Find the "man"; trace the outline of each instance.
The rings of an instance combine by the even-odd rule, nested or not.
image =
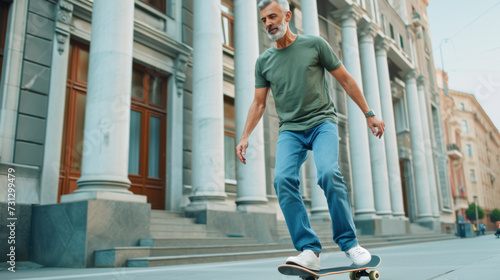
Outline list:
[[[316,233],[312,230],[299,189],[299,170],[306,158],[307,150],[313,150],[318,176],[318,183],[325,192],[332,222],[333,239],[352,261],[357,265],[364,265],[372,259],[370,253],[358,245],[347,189],[338,165],[338,156],[339,142],[337,127],[337,118],[324,75],[325,69],[338,80],[349,96],[365,114],[367,122],[374,135],[380,138],[384,131],[384,122],[374,116],[355,80],[351,77],[326,41],[320,37],[293,34],[288,27],[291,16],[287,0],[262,0],[259,5],[261,20],[270,38],[276,42],[273,47],[261,54],[257,60],[255,73],[256,87],[254,100],[250,107],[244,131],[236,149],[238,158],[246,165],[245,153],[248,146],[248,138],[265,111],[267,93],[270,86],[273,92],[276,108],[280,122],[276,156],[274,187],[294,245],[300,254],[287,259],[287,263],[293,263],[314,270],[320,270],[320,253],[322,248]]]

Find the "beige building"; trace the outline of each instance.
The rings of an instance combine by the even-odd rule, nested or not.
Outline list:
[[[500,182],[498,178],[500,170],[500,135],[498,130],[484,111],[474,95],[466,93],[450,90],[447,85],[447,75],[441,71],[437,71],[437,78],[441,99],[441,107],[444,125],[444,130],[450,163],[449,168],[455,211],[457,215],[465,215],[465,211],[477,196],[478,205],[485,210],[486,216],[480,221],[493,230],[494,224],[489,220],[489,215],[493,209],[500,208]]]

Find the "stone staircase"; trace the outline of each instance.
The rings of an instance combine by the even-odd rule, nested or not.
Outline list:
[[[218,232],[207,230],[206,225],[196,224],[193,219],[185,218],[183,212],[170,212],[153,210],[151,216],[151,237],[141,239],[136,247],[117,247],[105,250],[99,250],[94,253],[96,267],[146,267],[218,262],[246,260],[279,257],[285,257],[296,254],[284,222],[278,222],[277,232],[279,241],[271,244],[261,244],[255,239],[240,237],[227,237]],[[443,240],[457,238],[452,235],[434,233],[424,228],[416,227],[412,230],[413,234],[401,236],[360,236],[359,239],[362,246],[369,248]],[[329,222],[312,222],[312,226],[319,236],[323,246],[323,252],[330,252],[339,251],[338,247],[331,239],[331,226]]]

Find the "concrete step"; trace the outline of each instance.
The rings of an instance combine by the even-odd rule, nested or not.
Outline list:
[[[410,230],[411,234],[422,234],[435,233],[431,229],[421,226],[415,223],[411,223],[413,224],[410,224]]]
[[[151,225],[197,225],[194,220],[195,219],[185,218],[171,218],[165,219],[161,218],[151,218]]]
[[[104,250],[99,250],[95,252],[95,267],[122,267],[126,265],[128,259],[135,258],[162,257],[190,255],[222,254],[229,253],[239,253],[270,250],[268,248],[279,249],[290,249],[290,245],[280,244],[270,244],[264,245],[249,244],[245,245],[230,245],[183,247],[120,247]]]
[[[206,225],[196,224],[151,224],[150,227],[150,231],[153,232],[165,232],[184,231],[198,231],[202,232],[207,230]]]
[[[170,232],[166,231],[151,231],[150,234],[152,238],[171,238],[169,239],[176,238],[196,238],[217,237],[223,237],[221,233],[217,232],[201,231],[194,231],[184,230],[182,231],[174,231]]]
[[[144,267],[167,266],[172,265],[195,264],[218,262],[236,261],[249,260],[293,255],[297,252],[293,249],[284,249],[282,250],[273,250],[249,252],[228,253],[214,254],[187,255],[179,256],[155,257],[134,258],[127,260],[127,267]]]
[[[205,254],[191,254],[170,256],[142,257],[130,258],[127,262],[127,266],[132,267],[146,267],[174,265],[231,261],[246,260],[266,258],[285,257],[298,254],[291,244],[269,244],[264,246],[265,250],[255,251],[250,246],[247,252],[221,252],[219,253],[213,252]],[[373,248],[426,242],[447,240],[456,238],[455,236],[443,234],[433,234],[435,235],[397,237],[385,238],[365,238],[362,246],[369,249]],[[323,243],[323,253],[340,251],[337,245],[332,242]],[[254,248],[264,248],[259,245]]]
[[[151,218],[158,218],[162,219],[175,218],[185,218],[184,216],[184,212],[167,211],[161,210],[151,210]]]
[[[179,238],[172,239],[168,238],[144,238],[139,241],[139,246],[162,247],[168,247],[177,246],[181,247],[186,246],[190,246],[229,245],[257,244],[259,242],[257,240],[249,238],[232,238],[224,237],[196,238],[183,237]]]

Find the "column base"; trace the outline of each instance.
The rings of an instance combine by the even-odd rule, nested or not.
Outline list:
[[[391,217],[375,217],[371,219],[355,219],[355,225],[359,235],[373,235],[377,236],[392,235],[402,235],[406,234],[410,232],[410,224],[408,218],[404,219]]]
[[[246,197],[244,198],[237,198],[236,201],[235,201],[238,206],[243,205],[263,205],[268,203],[268,202],[267,198],[257,197]]]
[[[276,214],[276,211],[267,205],[265,204],[244,204],[242,205],[237,205],[237,207],[236,207],[238,212],[247,213],[269,213]]]
[[[142,195],[138,195],[131,193],[126,193],[107,191],[76,191],[71,194],[61,196],[61,203],[68,203],[81,201],[98,200],[107,200],[128,202],[139,203],[147,203],[147,196]]]
[[[182,209],[187,213],[185,214],[203,211],[236,211],[236,209],[235,205],[230,205],[226,202],[223,200],[194,200],[196,201],[191,200],[192,202]]]
[[[416,224],[417,222],[420,226],[425,227],[429,229],[434,231],[439,232],[441,231],[441,224],[440,220],[433,217],[427,217],[423,218],[420,218],[416,220]]]
[[[135,203],[118,201],[98,200],[84,201],[49,205],[33,206],[32,213],[30,260],[48,267],[94,267],[94,251],[108,249],[115,247],[137,246],[140,238],[150,237],[150,219],[151,205],[144,203]]]
[[[319,209],[311,209],[311,213],[310,218],[311,221],[317,221],[326,222],[330,221],[331,223],[331,219],[330,214],[328,209],[323,209],[317,208]]]
[[[247,205],[245,211],[240,211],[234,206],[221,203],[198,203],[190,203],[184,210],[186,217],[194,218],[197,224],[206,224],[207,230],[211,230],[223,233],[227,236],[236,237],[244,237],[257,239],[260,243],[272,243],[278,241],[277,231],[276,212],[272,209],[268,207],[261,207],[253,205]]]
[[[215,204],[223,204],[227,197],[227,194],[223,192],[224,193],[205,193],[207,194],[202,193],[198,193],[195,195],[188,196],[192,204],[202,203]]]

